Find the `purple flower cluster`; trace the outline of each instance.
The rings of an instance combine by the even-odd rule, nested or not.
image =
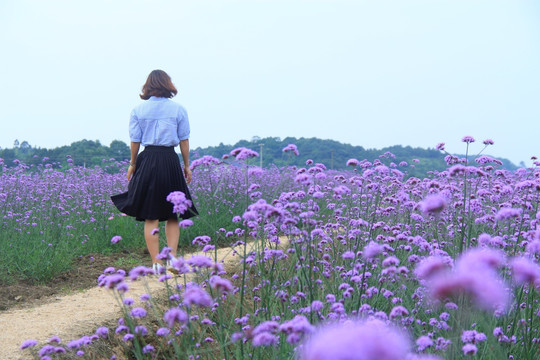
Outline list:
[[[351,359],[366,360],[372,359],[385,360],[405,359],[409,353],[410,349],[410,345],[407,336],[395,328],[387,325],[381,320],[374,319],[365,321],[349,321],[339,326],[335,325],[331,325],[320,328],[316,332],[303,347],[301,354],[299,358],[303,360],[347,360]]]
[[[446,206],[447,202],[445,198],[441,196],[436,194],[437,195],[430,195],[425,198],[421,203],[421,207],[422,211],[426,214],[437,214],[441,212]]]
[[[186,196],[183,192],[179,191],[174,191],[176,192],[171,192],[167,197],[167,201],[171,202],[173,205],[173,212],[177,214],[184,214],[192,205],[192,201],[186,198]]]
[[[192,161],[191,166],[190,165],[191,170],[194,170],[200,166],[205,166],[209,167],[214,165],[221,164],[221,160],[218,159],[208,155],[206,155],[198,159]]]
[[[504,258],[499,251],[485,249],[472,249],[462,255],[457,261],[454,269],[448,271],[436,258],[426,259],[427,263],[420,263],[415,271],[421,278],[429,280],[428,284],[432,298],[442,301],[446,301],[463,295],[467,296],[480,308],[492,311],[505,311],[509,301],[509,295],[506,284],[496,271],[504,264]]]
[[[233,149],[230,153],[230,155],[236,158],[236,160],[240,161],[244,161],[250,159],[248,158],[257,157],[260,155],[257,152],[250,149],[244,147],[240,147],[240,148]]]
[[[349,159],[346,163],[347,166],[351,166],[355,167],[359,165],[361,163],[358,160],[353,158],[354,159]]]
[[[204,252],[172,260],[172,265],[182,276],[164,278],[168,305],[156,304],[149,295],[139,300],[124,296],[128,290],[125,272],[110,267],[99,279],[99,285],[115,290],[126,308],[125,317],[114,331],[98,330],[94,336],[107,341],[115,339],[134,351],[139,343],[140,357],[204,357],[206,353],[221,358],[257,357],[259,353],[269,358],[329,359],[438,359],[463,356],[504,357],[511,353],[516,358],[527,358],[538,345],[538,292],[540,288],[540,211],[540,169],[523,169],[513,172],[498,168],[500,164],[488,156],[478,157],[473,167],[464,159],[449,157],[449,169],[419,179],[397,170],[393,154],[387,153],[371,161],[350,159],[355,171],[335,171],[311,160],[305,166],[264,169],[206,159],[194,168],[193,199],[207,198],[209,219],[225,218],[229,223],[212,227],[206,233],[190,227],[189,241]],[[231,262],[217,263],[214,250],[223,241],[231,243]],[[128,273],[133,282],[150,274],[147,267],[136,267]],[[249,149],[239,148],[229,154],[240,160],[251,158]],[[475,140],[471,137],[464,137],[468,147]],[[88,342],[87,338],[77,343],[81,347]],[[169,259],[170,254],[165,252],[162,259]],[[436,147],[444,152],[444,143]]]
[[[299,155],[299,152],[296,145],[292,144],[289,144],[289,145],[282,149],[282,151],[286,153],[286,152],[290,152],[297,156]]]

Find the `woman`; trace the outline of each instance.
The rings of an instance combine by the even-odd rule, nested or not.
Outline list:
[[[135,217],[137,221],[144,221],[144,235],[147,247],[152,259],[154,273],[165,273],[165,267],[157,256],[160,251],[158,230],[160,221],[166,221],[165,231],[168,247],[172,249],[171,255],[176,258],[180,232],[177,215],[173,211],[173,204],[167,201],[167,197],[171,192],[180,191],[184,193],[187,199],[192,200],[187,186],[191,181],[191,171],[189,165],[189,139],[190,129],[186,109],[169,99],[178,93],[168,74],[161,70],[154,70],[149,75],[140,96],[145,102],[134,108],[130,115],[129,132],[131,143],[131,160],[127,173],[128,183],[128,192],[110,197],[119,210],[127,215]],[[199,214],[193,204],[181,216],[184,220]],[[174,150],[175,145],[179,145],[184,165],[182,172],[178,155]],[[139,154],[140,144],[144,145],[144,150]],[[167,267],[172,269],[168,260]]]

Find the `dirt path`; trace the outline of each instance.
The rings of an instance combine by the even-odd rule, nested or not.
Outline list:
[[[120,316],[120,308],[111,291],[103,288],[95,287],[75,294],[58,297],[53,297],[44,301],[42,305],[29,308],[10,310],[0,314],[0,359],[4,360],[19,359],[24,359],[24,352],[20,351],[19,347],[23,341],[30,339],[37,340],[40,344],[45,342],[52,336],[59,336],[65,346],[69,341],[85,335],[92,335],[97,327],[105,325],[117,320]],[[146,277],[145,279],[134,282],[128,282],[130,289],[126,295],[138,300],[140,295],[150,292],[153,296],[158,296],[164,289],[163,284],[158,281],[156,277]],[[226,268],[237,264],[239,257],[233,255],[233,248],[218,249],[217,261],[225,263]],[[186,259],[195,254],[186,254]],[[213,257],[213,252],[207,255]]]

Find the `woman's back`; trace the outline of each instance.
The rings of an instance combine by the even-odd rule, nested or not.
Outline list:
[[[186,110],[179,104],[169,99],[151,96],[147,101],[142,103],[133,109],[130,120],[130,136],[132,141],[141,142],[143,146],[151,145],[170,146],[176,146],[182,140],[189,138],[190,131],[188,118]]]

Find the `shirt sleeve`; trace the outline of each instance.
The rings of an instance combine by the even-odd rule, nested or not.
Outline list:
[[[129,128],[129,132],[130,140],[133,142],[141,142],[142,138],[142,130],[139,123],[138,119],[136,115],[135,110],[134,109],[131,113],[130,117]]]
[[[190,132],[190,128],[188,116],[187,112],[184,108],[180,108],[178,115],[178,125],[177,129],[178,133],[178,137],[180,141],[184,140],[189,139]]]

